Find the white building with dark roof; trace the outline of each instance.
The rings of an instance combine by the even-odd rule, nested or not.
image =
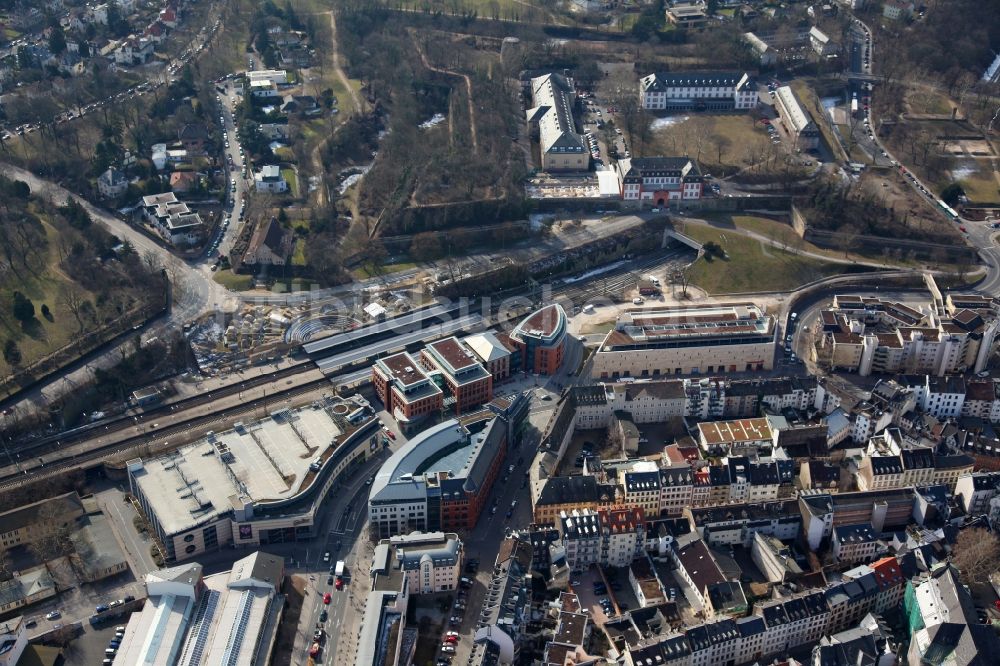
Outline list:
[[[551,73],[530,80],[532,107],[526,111],[526,117],[531,128],[537,128],[541,157],[541,166],[544,171],[588,171],[590,154],[583,136],[577,132],[573,116],[576,93],[572,79],[556,73]]]
[[[640,79],[639,89],[641,107],[650,110],[686,111],[707,111],[748,110],[756,107],[758,100],[756,82],[748,73],[742,72],[670,72],[650,74]]]
[[[616,165],[622,199],[628,201],[644,201],[656,206],[664,206],[673,201],[701,199],[703,192],[703,178],[696,163],[688,157],[650,157],[648,158],[627,158],[618,161]]]
[[[775,106],[784,127],[794,139],[799,150],[812,150],[819,147],[820,132],[810,113],[804,107],[790,86],[781,86],[776,90]]]

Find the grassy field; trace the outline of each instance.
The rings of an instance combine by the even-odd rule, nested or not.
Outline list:
[[[950,115],[952,110],[952,106],[948,97],[940,92],[934,90],[920,89],[911,89],[906,96],[906,104],[910,113],[917,114]]]
[[[655,154],[688,155],[695,159],[704,167],[720,173],[750,165],[755,157],[771,148],[767,132],[763,125],[756,126],[748,114],[736,115],[694,115],[669,125],[654,130],[653,149],[647,152]]]
[[[787,291],[809,282],[842,272],[842,266],[805,257],[714,228],[687,224],[683,233],[703,243],[716,242],[728,253],[725,259],[699,259],[692,268],[691,282],[710,294],[769,291]]]
[[[307,265],[305,253],[306,240],[301,238],[295,240],[295,243],[291,262],[293,266],[303,266]]]
[[[252,276],[235,274],[230,269],[221,269],[212,277],[216,282],[233,291],[242,291],[250,288],[252,281]]]
[[[580,332],[583,334],[606,334],[615,326],[616,320],[614,319],[609,319],[587,324],[582,324]]]
[[[1000,202],[1000,185],[988,167],[988,163],[984,161],[982,167],[972,175],[962,177],[958,181],[971,203],[993,203]]]
[[[398,263],[388,264],[380,266],[378,271],[369,265],[362,266],[351,271],[351,275],[357,280],[373,278],[378,276],[417,268],[417,264],[412,262],[402,262]]]
[[[296,198],[299,196],[299,185],[297,176],[295,170],[291,168],[284,168],[280,170],[282,176],[288,184],[290,195]]]
[[[17,279],[16,288],[28,297],[35,305],[36,319],[23,326],[7,315],[0,317],[0,338],[15,340],[22,354],[22,365],[26,366],[68,344],[76,336],[77,326],[71,312],[62,302],[59,295],[65,288],[74,283],[58,268],[59,260],[58,251],[60,234],[53,226],[44,223],[49,248],[47,268],[36,275],[23,271],[22,277]],[[0,288],[0,303],[8,304],[12,302],[14,286],[6,285]],[[6,375],[12,370],[0,357],[0,374]],[[85,299],[93,302],[96,298],[94,293],[79,289]],[[41,309],[44,304],[49,308],[51,319],[42,315]]]

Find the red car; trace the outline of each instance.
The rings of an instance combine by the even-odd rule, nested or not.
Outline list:
[[[393,440],[397,439],[395,433],[386,427],[383,427],[383,430],[388,437]]]
[[[343,587],[343,580],[341,577],[337,577],[336,581],[335,582],[335,588],[340,591]],[[327,593],[326,597],[330,597],[329,593]],[[328,601],[325,603],[329,603]]]
[[[329,605],[331,603],[332,597],[330,593],[325,593],[323,598],[323,602],[325,605]]]
[[[452,644],[457,643],[459,639],[458,637],[453,635],[450,635],[445,637],[445,641]]]

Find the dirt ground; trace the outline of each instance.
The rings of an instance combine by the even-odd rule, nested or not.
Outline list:
[[[291,666],[291,657],[293,650],[295,637],[298,627],[307,582],[302,576],[294,575],[286,579],[281,591],[286,597],[287,606],[282,617],[282,622],[279,628],[274,652],[275,656],[274,661],[275,666]]]

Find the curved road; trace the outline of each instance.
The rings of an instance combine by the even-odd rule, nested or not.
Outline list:
[[[873,135],[873,144],[877,150],[883,151],[890,163],[894,165],[899,164],[906,181],[916,195],[951,223],[957,223],[971,246],[977,248],[986,268],[987,274],[976,286],[976,290],[990,296],[1000,297],[1000,249],[997,245],[998,232],[990,227],[988,222],[974,222],[965,220],[960,217],[956,221],[947,215],[941,207],[941,200],[934,194],[932,189],[925,184],[914,174],[903,166],[903,162],[897,159],[879,139],[876,130],[876,124],[872,119],[869,111],[869,121]],[[868,25],[854,17],[870,40],[871,58],[866,68],[868,73],[872,73],[874,66],[875,44],[874,34]]]
[[[176,256],[160,244],[105,210],[98,208],[62,187],[18,167],[0,161],[0,173],[9,178],[20,180],[28,184],[33,194],[63,206],[69,196],[83,205],[94,221],[101,224],[118,237],[129,241],[140,255],[151,253],[157,257],[162,267],[166,269],[174,286],[174,299],[172,313],[147,329],[146,339],[164,334],[171,330],[180,330],[183,324],[209,311],[221,312],[234,310],[240,301],[236,296],[214,281],[207,263],[188,263]],[[89,381],[89,377],[96,368],[107,368],[121,359],[117,347],[107,351],[78,369],[29,392],[13,409],[22,416],[36,408],[45,408],[62,395]],[[131,340],[122,344],[131,346]]]

